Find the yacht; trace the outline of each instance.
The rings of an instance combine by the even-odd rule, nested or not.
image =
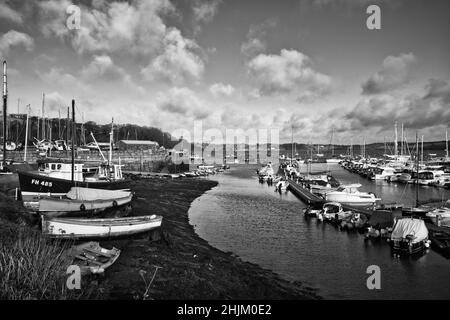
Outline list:
[[[376,197],[374,193],[368,192],[361,192],[357,189],[362,186],[359,184],[351,184],[349,185],[344,185],[336,189],[336,191],[332,191],[325,194],[325,200],[332,202],[338,202],[342,204],[345,204],[353,206],[369,206],[374,205],[378,201],[382,199]]]

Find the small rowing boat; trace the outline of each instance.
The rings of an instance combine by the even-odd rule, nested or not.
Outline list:
[[[98,242],[88,242],[73,246],[68,250],[68,256],[73,258],[72,264],[79,266],[81,270],[81,275],[92,274],[99,274],[104,272],[106,268],[110,267],[118,258],[120,254],[120,250],[114,247],[111,249],[106,249],[101,247]]]
[[[136,234],[146,232],[161,226],[162,217],[155,215],[150,215],[146,216],[130,217],[116,218],[94,219],[70,218],[48,218],[42,215],[42,233],[52,238],[69,238],[74,239],[97,238],[110,238]]]

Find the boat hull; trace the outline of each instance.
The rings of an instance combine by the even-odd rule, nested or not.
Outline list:
[[[109,209],[115,208],[119,208],[131,202],[133,196],[130,192],[130,195],[128,196],[115,199],[108,199],[87,201],[83,200],[62,199],[54,198],[45,198],[39,199],[39,203],[38,212],[47,216],[48,217],[54,217],[77,213],[97,213],[102,212]]]
[[[29,171],[28,172],[20,171],[18,172],[19,178],[19,183],[23,201],[30,201],[41,196],[56,195],[64,196],[71,188],[76,186],[78,187],[113,190],[118,190],[126,188],[129,181],[125,180],[109,181],[74,181],[46,176],[38,173]]]
[[[150,231],[161,226],[162,220],[162,216],[144,216],[142,217],[114,218],[108,219],[79,219],[61,218],[47,219],[46,217],[42,217],[42,233],[47,236],[53,238],[87,239],[100,238],[111,238],[132,235]]]
[[[345,195],[329,193],[327,194],[326,195],[326,200],[332,202],[337,202],[346,205],[358,207],[364,207],[371,206],[375,204],[377,200],[376,198],[368,198],[352,197]]]

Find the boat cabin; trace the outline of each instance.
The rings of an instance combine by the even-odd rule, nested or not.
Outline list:
[[[72,171],[72,167],[71,163],[55,162],[56,163],[50,162],[46,162],[40,164],[38,168],[39,174],[48,176],[49,177],[62,179],[67,180],[71,180]],[[75,163],[74,168],[74,180],[80,182],[84,181],[83,176],[83,164],[79,163]]]

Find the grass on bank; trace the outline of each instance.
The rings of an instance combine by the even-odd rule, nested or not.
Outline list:
[[[66,289],[66,271],[71,262],[70,258],[65,254],[68,244],[48,240],[43,238],[39,230],[32,223],[29,213],[24,212],[24,208],[15,201],[0,193],[0,299],[4,300],[45,299],[75,299],[79,297],[81,292]]]

